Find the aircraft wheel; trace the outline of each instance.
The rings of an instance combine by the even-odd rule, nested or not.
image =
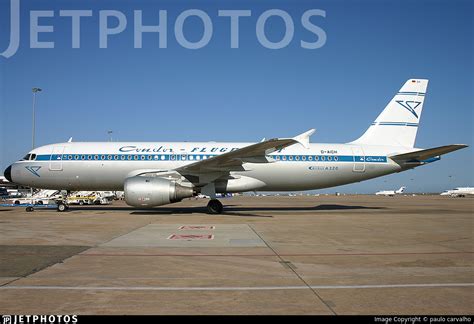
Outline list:
[[[223,206],[221,202],[219,200],[215,199],[211,199],[208,204],[207,207],[208,213],[211,214],[221,214],[223,210]]]
[[[34,210],[34,208],[30,206],[29,206],[27,207],[26,208],[26,212],[33,212]]]

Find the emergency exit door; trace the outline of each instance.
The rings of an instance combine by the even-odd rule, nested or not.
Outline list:
[[[50,161],[49,170],[52,171],[62,171],[63,169],[63,163],[62,161],[63,155],[65,148],[64,146],[54,146],[50,157]]]

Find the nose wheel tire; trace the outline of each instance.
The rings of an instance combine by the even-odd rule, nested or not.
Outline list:
[[[207,209],[209,214],[221,214],[223,210],[223,206],[221,202],[219,200],[215,199],[211,199],[207,205]]]

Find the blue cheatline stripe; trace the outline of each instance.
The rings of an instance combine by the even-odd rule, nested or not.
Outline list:
[[[122,161],[126,162],[139,161],[145,162],[176,161],[183,161],[196,162],[217,156],[214,154],[64,154],[62,155],[37,155],[36,161],[60,161],[64,162],[71,161]],[[365,156],[339,155],[267,155],[270,157],[278,161],[295,162],[360,162],[387,163],[387,156]]]
[[[380,125],[381,126],[406,126],[413,127],[417,127],[420,125],[417,123],[399,122],[374,122],[370,125],[376,126]]]
[[[39,161],[46,161],[51,159],[51,155],[37,155],[36,160]]]
[[[426,93],[418,92],[398,92],[397,95],[412,95],[425,96]]]

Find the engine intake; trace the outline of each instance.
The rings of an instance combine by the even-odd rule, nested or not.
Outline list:
[[[180,201],[185,198],[192,197],[193,195],[193,188],[184,186],[172,181],[157,177],[134,176],[126,179],[124,185],[125,200],[128,205],[136,207],[151,207],[163,205]]]

